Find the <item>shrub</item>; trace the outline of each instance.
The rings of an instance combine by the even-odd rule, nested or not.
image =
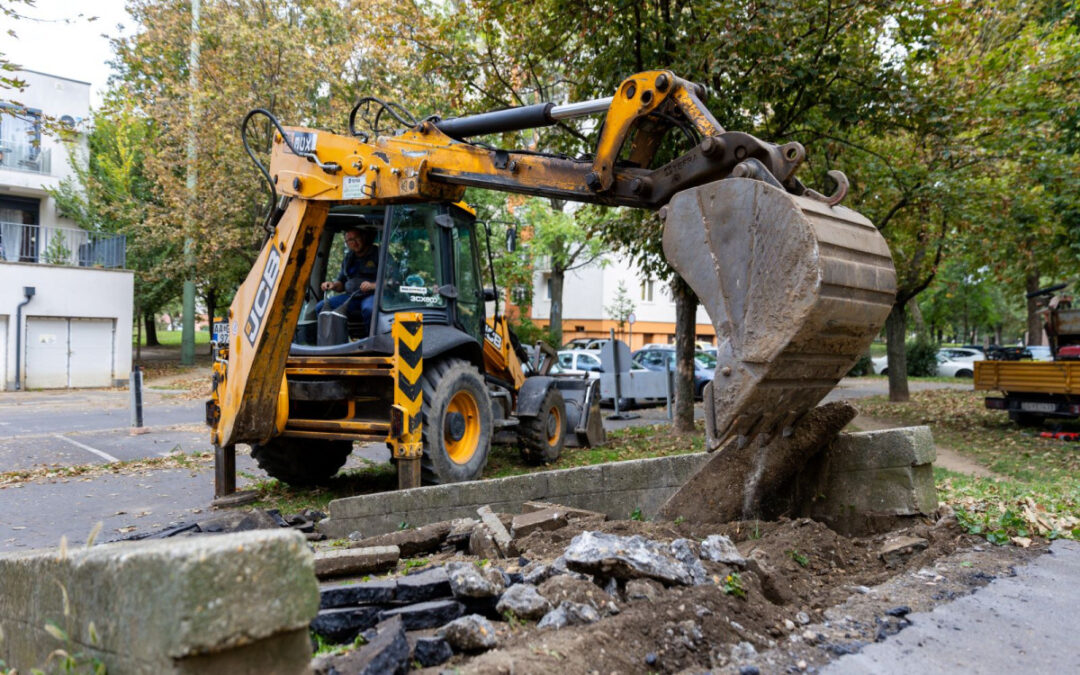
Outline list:
[[[873,373],[873,366],[871,358],[869,354],[862,355],[849,372],[847,376],[854,377],[868,375]]]
[[[906,349],[907,372],[909,376],[918,377],[936,376],[938,363],[937,359],[938,345],[921,335],[913,342],[907,342]]]

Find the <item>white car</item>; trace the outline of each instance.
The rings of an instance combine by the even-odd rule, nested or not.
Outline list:
[[[938,362],[937,375],[945,377],[973,377],[975,361],[984,360],[985,356],[981,351],[967,348],[943,348],[938,351],[937,358]],[[888,374],[887,356],[883,355],[872,359],[873,370],[875,374]]]
[[[1049,346],[1028,346],[1027,349],[1031,353],[1034,360],[1039,361],[1053,361],[1053,356]]]
[[[558,372],[563,374],[580,375],[587,375],[589,379],[599,378],[601,370],[600,350],[575,349],[560,350],[557,354]]]

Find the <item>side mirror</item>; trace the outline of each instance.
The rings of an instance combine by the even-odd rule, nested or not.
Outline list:
[[[491,302],[496,300],[497,298],[496,290],[493,288],[487,287],[483,289],[483,297],[485,302]]]
[[[506,250],[508,253],[512,253],[516,250],[517,232],[516,227],[511,227],[507,229],[506,236]]]

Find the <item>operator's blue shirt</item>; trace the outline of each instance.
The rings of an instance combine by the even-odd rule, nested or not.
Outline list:
[[[362,254],[355,254],[351,250],[347,252],[342,264],[342,268],[337,280],[342,283],[346,291],[351,293],[359,290],[360,283],[364,281],[375,282],[377,278],[379,251],[378,246],[372,245]]]

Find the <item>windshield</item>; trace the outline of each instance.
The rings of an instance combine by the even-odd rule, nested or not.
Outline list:
[[[438,293],[438,288],[445,283],[442,276],[438,230],[435,220],[438,211],[435,205],[403,206],[394,209],[386,257],[385,276],[380,308],[385,311],[445,307],[447,301]]]
[[[711,369],[715,368],[717,361],[715,357],[708,353],[700,351],[695,354],[695,360],[698,367],[702,369]]]

